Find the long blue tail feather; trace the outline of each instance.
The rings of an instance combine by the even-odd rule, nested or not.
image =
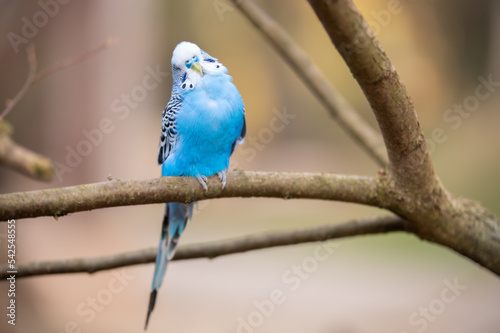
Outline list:
[[[173,257],[178,244],[178,241],[185,228],[188,221],[191,218],[194,205],[194,202],[188,205],[181,203],[168,203],[165,207],[165,212],[163,221],[160,241],[156,258],[155,268],[152,285],[146,321],[144,330],[146,331],[150,316],[154,308],[158,289],[159,289],[164,278],[164,277],[168,263]]]

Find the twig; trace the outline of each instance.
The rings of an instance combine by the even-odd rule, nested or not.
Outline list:
[[[93,56],[99,52],[116,43],[115,39],[109,39],[94,49],[83,52],[77,55],[56,63],[36,73],[37,69],[37,62],[34,44],[29,44],[26,49],[27,53],[29,69],[28,77],[25,83],[13,99],[8,101],[7,105],[0,115],[0,163],[22,173],[37,179],[48,180],[52,179],[54,172],[54,167],[51,161],[47,158],[31,151],[15,143],[11,137],[12,131],[12,127],[3,120],[20,100],[24,97],[32,85],[43,78],[60,70],[85,60]]]
[[[0,121],[7,116],[7,115],[12,109],[27,92],[32,85],[43,78],[60,70],[85,60],[91,57],[116,43],[116,39],[109,39],[95,48],[63,60],[52,65],[36,73],[37,65],[36,57],[34,45],[30,43],[27,47],[29,70],[28,78],[24,85],[14,98],[7,103],[7,106],[0,115]]]
[[[399,216],[386,216],[351,220],[340,224],[330,224],[294,230],[271,232],[234,239],[207,243],[181,246],[172,260],[183,260],[201,258],[211,258],[261,249],[328,240],[345,237],[383,233],[405,230],[405,222]],[[85,258],[29,263],[18,265],[16,278],[40,275],[72,273],[92,273],[127,266],[155,262],[157,248],[150,248],[141,250],[94,258]],[[0,279],[8,277],[6,265],[0,268]]]
[[[27,149],[15,143],[11,138],[12,128],[5,120],[0,121],[0,164],[4,165],[33,178],[41,180],[51,180],[54,174],[54,167],[51,160]]]
[[[251,22],[268,40],[271,44],[282,56],[307,86],[323,104],[332,116],[340,123],[342,128],[363,148],[381,166],[386,166],[388,163],[387,155],[382,137],[365,121],[361,118],[354,108],[342,97],[323,75],[321,71],[299,46],[295,43],[288,33],[275,21],[269,16],[252,0],[231,0]]]
[[[380,207],[385,207],[383,191],[379,186],[379,179],[372,177],[368,177],[313,173],[291,173],[230,171],[227,176],[227,185],[223,191],[217,177],[211,177],[207,183],[209,190],[205,193],[195,178],[179,177],[165,177],[143,180],[115,180],[107,182],[44,190],[6,194],[0,195],[0,221],[30,217],[45,216],[59,217],[71,213],[108,207],[173,202],[191,202],[205,199],[229,197],[256,197],[299,198],[334,200],[365,204]]]
[[[12,100],[8,101],[7,105],[0,115],[0,121],[8,115],[12,109],[27,92],[31,86],[34,82],[37,68],[37,63],[35,49],[34,44],[30,43],[26,48],[29,70],[27,80],[23,86]]]
[[[56,63],[38,72],[34,78],[33,83],[37,82],[45,77],[65,68],[73,65],[88,59],[109,47],[116,44],[118,40],[110,38],[95,48],[90,50],[85,51],[81,53]]]

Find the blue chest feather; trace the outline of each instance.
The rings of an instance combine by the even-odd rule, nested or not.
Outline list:
[[[244,110],[242,98],[228,75],[222,73],[217,75],[205,75],[193,88],[181,93],[182,106],[177,115],[176,122],[178,134],[176,144],[172,152],[162,166],[162,176],[187,176],[194,177],[201,175],[208,177],[228,168],[232,147],[240,135],[244,119]]]

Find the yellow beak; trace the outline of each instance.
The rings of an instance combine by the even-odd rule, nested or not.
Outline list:
[[[196,62],[192,64],[191,68],[202,76],[204,75],[204,74],[201,64],[198,62]]]

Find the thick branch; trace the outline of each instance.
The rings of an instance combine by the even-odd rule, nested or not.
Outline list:
[[[232,171],[227,174],[227,186],[223,191],[217,177],[210,177],[208,184],[209,191],[205,193],[195,178],[177,177],[166,177],[143,180],[129,180],[125,181],[115,180],[107,182],[44,190],[0,195],[0,221],[30,217],[45,216],[59,217],[70,213],[108,207],[173,202],[190,202],[204,199],[230,197],[255,197],[296,198],[335,200],[384,207],[386,203],[382,201],[383,196],[377,178],[314,173],[289,173]]]
[[[390,168],[396,181],[406,189],[428,191],[437,186],[433,167],[417,117],[415,110],[404,85],[401,81],[394,67],[359,11],[351,0],[309,0],[318,17],[323,24],[332,41],[343,58],[366,96],[376,117],[384,139],[390,162]]]
[[[201,258],[214,258],[220,256],[267,248],[327,240],[344,237],[392,232],[405,230],[404,220],[393,215],[387,216],[352,220],[341,224],[332,224],[288,231],[271,232],[259,235],[248,236],[231,240],[219,241],[210,243],[181,246],[178,250],[173,260],[181,260]],[[151,248],[136,251],[95,258],[86,258],[41,262],[34,262],[18,265],[16,278],[38,275],[73,273],[90,273],[127,266],[155,262],[157,248]],[[8,266],[0,267],[0,278],[8,278]]]
[[[250,21],[268,40],[271,44],[288,63],[306,85],[327,109],[332,117],[333,116],[347,132],[379,165],[384,166],[388,165],[387,155],[383,141],[380,135],[365,121],[358,114],[327,80],[319,69],[305,53],[293,40],[285,30],[269,16],[252,0],[231,0]]]
[[[309,0],[318,17],[323,24],[332,41],[344,59],[367,98],[375,114],[386,145],[390,161],[387,182],[392,185],[391,197],[393,202],[391,210],[409,221],[409,226],[418,236],[449,247],[461,253],[500,275],[500,219],[478,203],[466,199],[456,198],[449,193],[436,177],[415,110],[405,88],[392,64],[369,28],[366,22],[351,0]]]

